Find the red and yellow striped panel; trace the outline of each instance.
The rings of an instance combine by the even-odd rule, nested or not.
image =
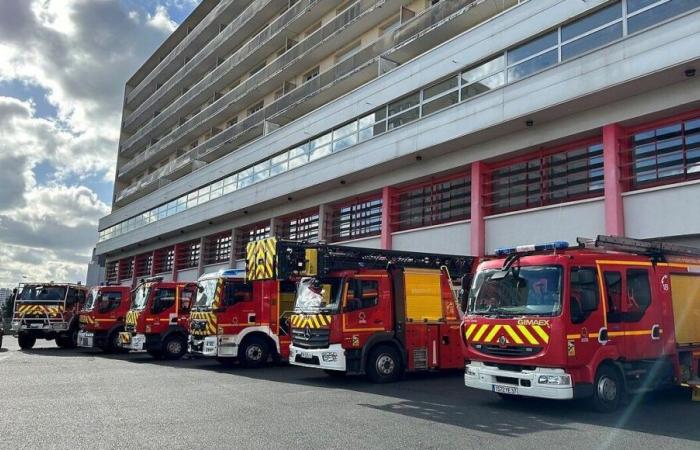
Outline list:
[[[56,317],[60,315],[63,311],[63,306],[57,306],[33,305],[23,304],[18,307],[17,311],[20,315],[25,316],[45,316]]]
[[[332,315],[318,314],[303,315],[298,314],[294,314],[289,318],[293,328],[306,328],[307,326],[310,328],[326,328],[330,326],[332,319]]]
[[[468,325],[465,330],[465,335],[466,341],[470,343],[497,344],[503,336],[508,344],[542,346],[548,344],[550,335],[549,327],[538,324],[481,324],[473,323]]]

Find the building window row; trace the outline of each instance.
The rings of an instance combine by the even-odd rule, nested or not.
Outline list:
[[[350,240],[379,235],[381,233],[382,217],[382,198],[376,197],[355,199],[348,203],[337,205],[331,209],[331,225],[328,231],[328,240],[334,242]]]
[[[392,230],[398,231],[430,226],[469,219],[471,211],[471,177],[462,173],[445,178],[432,179],[420,184],[397,189],[393,196],[391,216],[392,224]]]
[[[520,79],[577,55],[604,45],[623,36],[615,30],[634,32],[700,6],[700,0],[626,0],[618,1],[547,33],[510,49],[498,55],[409,95],[403,97],[359,118],[300,144],[288,150],[142,214],[119,223],[100,232],[98,242],[106,241],[224,195],[270,178],[366,141],[371,138],[453,105]]]

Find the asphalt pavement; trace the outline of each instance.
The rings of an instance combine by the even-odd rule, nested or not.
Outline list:
[[[210,449],[229,448],[471,448],[486,449],[665,448],[700,448],[700,403],[691,402],[689,392],[681,389],[657,393],[630,403],[624,410],[608,415],[591,412],[585,403],[524,399],[507,403],[490,393],[465,389],[461,372],[414,375],[392,385],[374,385],[359,377],[331,378],[317,370],[275,365],[261,369],[225,368],[207,359],[187,359],[173,362],[156,361],[146,354],[106,355],[96,351],[60,350],[51,342],[38,342],[35,350],[20,351],[14,338],[7,336],[0,354],[0,448],[206,448]]]

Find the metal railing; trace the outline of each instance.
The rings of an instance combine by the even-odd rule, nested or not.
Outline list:
[[[172,93],[173,89],[180,86],[187,77],[194,77],[193,73],[206,67],[206,60],[216,52],[232,49],[242,42],[234,38],[239,34],[239,30],[251,21],[255,19],[260,12],[274,1],[279,0],[257,0],[247,8],[210,41],[189,61],[176,71],[163,85],[132,112],[124,121],[124,129],[129,129],[148,121],[149,117],[144,117],[145,112],[150,108],[159,106],[165,96]],[[302,2],[308,4],[310,0],[304,0],[294,5],[291,9],[300,10]],[[245,49],[249,50],[248,45],[252,40],[243,45],[235,54],[239,53]],[[215,67],[216,59],[208,64]],[[203,74],[200,79],[207,78],[207,74]],[[282,15],[287,16],[289,10]],[[171,101],[177,101],[176,97]]]
[[[222,63],[214,68],[187,91],[163,109],[159,115],[153,118],[122,144],[120,151],[125,152],[139,143],[157,128],[162,126],[168,121],[177,121],[180,109],[188,106],[192,109],[212,96],[211,88],[215,85],[224,86],[238,78],[246,72],[243,62],[255,55],[264,45],[281,36],[283,31],[293,22],[300,19],[308,10],[316,5],[318,0],[302,0],[294,5],[259,33],[243,45]],[[139,118],[139,111],[137,108],[127,119],[125,126],[130,127],[135,120]],[[170,88],[181,82],[186,75],[183,75],[160,89]],[[195,67],[191,65],[188,63],[187,67]],[[253,68],[253,63],[248,65]]]
[[[182,56],[182,54],[202,32],[218,19],[222,12],[237,0],[222,0],[220,4],[215,7],[215,9],[205,16],[199,24],[188,34],[184,38],[174,49],[169,52],[159,64],[126,96],[126,105],[130,104],[137,97],[142,94],[142,91],[146,88],[171,64],[178,58]]]
[[[233,104],[271,78],[282,74],[288,67],[332,36],[339,32],[347,26],[365,16],[383,5],[386,1],[366,0],[359,0],[330,22],[302,41],[245,81],[237,86],[173,131],[168,134],[143,152],[120,168],[118,177],[123,177],[137,167],[169,147],[183,144],[186,139],[194,134],[206,132],[210,124],[225,112],[230,111]],[[175,111],[164,111],[161,115],[173,116]],[[224,68],[229,71],[228,62],[216,69]],[[183,98],[176,103],[185,102]],[[194,103],[190,100],[188,104]]]

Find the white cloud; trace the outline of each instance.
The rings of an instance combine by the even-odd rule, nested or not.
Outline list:
[[[97,175],[112,181],[119,137],[124,83],[176,26],[165,7],[193,7],[197,0],[162,0],[149,12],[138,2],[131,2],[132,8],[123,0],[0,0],[0,81],[20,81],[46,90],[48,100],[57,110],[57,117],[38,117],[32,102],[10,97],[0,97],[0,253],[0,286],[16,283],[20,274],[27,274],[34,278],[75,281],[84,277],[91,248],[96,243],[98,218],[110,210],[87,186],[65,185],[65,180]],[[33,170],[39,164],[50,167],[53,174],[49,179],[38,179]]]

